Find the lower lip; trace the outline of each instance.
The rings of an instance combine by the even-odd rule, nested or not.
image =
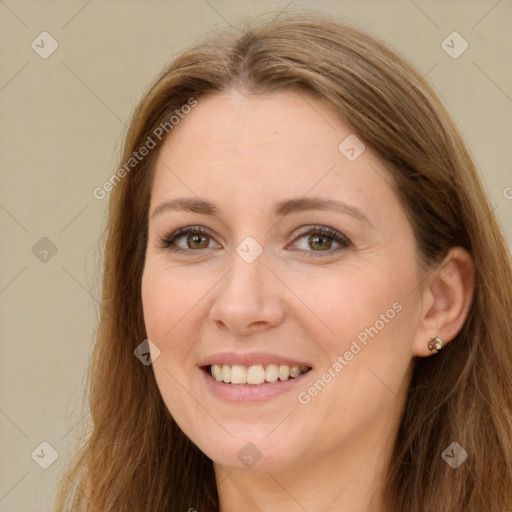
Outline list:
[[[278,381],[271,383],[266,383],[258,385],[244,384],[231,384],[216,380],[207,373],[207,371],[200,369],[201,374],[202,373],[207,385],[214,395],[225,401],[234,403],[247,402],[260,402],[269,400],[295,388],[298,385],[302,384],[304,380],[311,372],[311,370],[298,376],[298,377],[284,381]]]

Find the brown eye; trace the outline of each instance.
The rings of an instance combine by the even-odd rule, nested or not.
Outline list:
[[[350,240],[343,234],[331,228],[324,226],[311,226],[298,229],[298,236],[294,242],[301,242],[306,245],[298,250],[310,257],[324,256],[320,253],[326,253],[326,255],[331,255],[348,248],[352,246]],[[161,240],[160,247],[171,251],[175,253],[191,253],[210,248],[210,242],[214,240],[209,230],[201,226],[188,226],[179,229]],[[182,245],[177,244],[183,239]],[[333,249],[333,244],[339,245]]]
[[[183,253],[195,251],[208,248],[210,240],[212,239],[209,231],[201,226],[189,226],[187,227],[181,228],[173,233],[165,237],[161,241],[161,248],[167,249],[177,253]],[[184,239],[186,247],[180,246],[175,243],[181,239]]]
[[[330,237],[323,235],[311,235],[309,246],[313,249],[317,248],[321,250],[321,251],[330,249],[332,245],[332,239],[330,239]]]
[[[200,249],[207,248],[209,244],[208,241],[208,236],[207,236],[200,234],[194,234],[186,236],[186,241],[188,248],[192,249],[197,248]],[[194,245],[197,244],[195,248]],[[206,240],[206,245],[205,243]]]
[[[298,249],[304,252],[310,257],[323,256],[317,253],[326,253],[330,255],[346,249],[352,246],[352,244],[346,236],[331,228],[324,226],[316,226],[312,228],[311,227],[300,230],[299,235],[295,242],[304,242],[304,247]],[[339,246],[332,249],[333,243]]]

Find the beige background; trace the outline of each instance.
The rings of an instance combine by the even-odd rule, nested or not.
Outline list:
[[[100,242],[108,199],[96,200],[91,193],[115,171],[124,124],[142,93],[159,69],[197,36],[211,28],[271,9],[312,8],[336,14],[380,36],[412,60],[437,90],[465,136],[481,170],[482,176],[508,237],[512,241],[512,146],[512,73],[509,60],[512,52],[512,2],[489,0],[444,1],[440,0],[276,1],[223,0],[159,1],[46,1],[0,0],[0,173],[0,220],[2,247],[0,266],[0,329],[1,341],[0,376],[0,511],[49,511],[55,488],[73,448],[75,439],[89,419],[80,401],[87,362],[91,352],[97,320],[102,248]],[[458,59],[450,58],[440,43],[455,30],[470,44]],[[59,453],[55,463],[43,470],[30,456],[44,440]],[[45,60],[30,45],[45,30],[58,42],[58,49]],[[45,236],[58,248],[55,255],[34,254],[32,248]],[[44,446],[36,451],[38,461],[49,460],[50,452]]]

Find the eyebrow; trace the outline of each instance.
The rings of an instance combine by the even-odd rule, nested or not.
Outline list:
[[[338,200],[314,197],[290,199],[282,201],[276,204],[272,212],[273,216],[284,216],[293,213],[312,210],[318,210],[331,211],[344,214],[349,215],[368,225],[369,227],[373,227],[373,225],[360,209],[354,206]],[[201,198],[175,198],[177,199],[167,200],[156,206],[151,215],[151,218],[166,211],[183,211],[215,216],[220,213],[219,208],[214,204]]]

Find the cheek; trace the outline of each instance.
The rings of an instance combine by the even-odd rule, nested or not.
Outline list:
[[[407,297],[408,287],[399,285],[400,278],[395,274],[383,272],[374,275],[359,273],[324,283],[324,293],[317,292],[315,296],[320,307],[323,299],[330,306],[320,309],[323,320],[335,334],[330,333],[314,338],[316,347],[323,355],[317,378],[308,388],[301,389],[300,402],[306,414],[308,427],[313,431],[319,427],[316,418],[322,418],[322,428],[326,434],[319,443],[326,451],[337,439],[352,435],[355,429],[377,424],[387,418],[401,403],[396,396],[401,396],[411,360],[411,337],[414,327],[410,313],[415,309],[411,299]],[[351,292],[343,293],[344,287],[352,287]]]
[[[194,277],[191,272],[191,267],[187,269],[175,269],[159,261],[150,259],[142,277],[142,294],[143,313],[147,336],[160,350],[159,356],[154,362],[153,367],[160,390],[172,413],[174,408],[190,399],[186,392],[181,400],[177,399],[183,392],[180,383],[188,389],[197,377],[198,348],[203,337],[201,329],[209,315],[207,294],[215,283],[215,277],[202,275]]]
[[[331,373],[336,373],[330,392],[323,397],[326,401],[335,401],[350,388],[350,397],[344,396],[356,416],[361,400],[370,401],[377,407],[380,401],[394,396],[388,389],[399,390],[411,360],[413,339],[416,326],[416,311],[415,294],[410,294],[416,282],[416,268],[409,260],[400,262],[387,258],[373,259],[372,265],[346,265],[337,272],[316,280],[305,300],[317,314],[322,323],[310,315],[308,331],[317,351],[322,353],[322,372],[331,368]],[[295,289],[306,297],[307,285],[305,281]],[[319,327],[315,338],[312,327],[315,322]],[[326,375],[327,382],[331,375]]]
[[[192,306],[198,302],[198,290],[188,285],[191,281],[181,278],[179,272],[152,266],[150,261],[143,274],[141,291],[144,321],[148,338],[159,347],[159,356],[154,360],[152,365],[156,381],[163,399],[170,413],[181,428],[188,429],[193,423],[194,412],[190,405],[189,389],[195,377],[195,368],[190,353],[193,348],[194,332],[194,315],[198,311]]]
[[[198,301],[198,290],[188,285],[191,282],[180,277],[180,273],[172,270],[159,267],[150,263],[145,269],[142,280],[142,287],[141,291],[144,320],[149,339],[153,339],[158,345],[164,344],[167,339],[171,338],[182,318],[192,311],[193,304]]]
[[[365,328],[372,326],[378,321],[377,327],[382,330],[382,322],[394,319],[398,306],[392,307],[403,295],[400,291],[397,274],[382,262],[380,266],[345,265],[336,271],[332,269],[323,275],[309,276],[299,278],[290,276],[288,282],[293,283],[292,288],[295,295],[301,302],[297,302],[297,311],[307,309],[304,316],[309,325],[308,330],[313,334],[313,324],[317,325],[317,337],[312,340],[323,340],[329,350],[341,350],[362,332],[360,337],[364,339]],[[383,321],[379,318],[382,314],[386,315]]]

